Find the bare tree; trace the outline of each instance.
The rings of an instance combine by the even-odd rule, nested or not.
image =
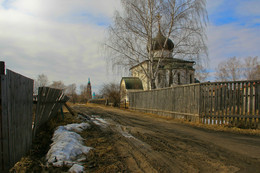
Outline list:
[[[241,75],[242,71],[241,69],[242,65],[240,60],[238,58],[234,57],[233,57],[219,63],[217,68],[216,71],[216,77],[217,81],[235,81],[241,79]]]
[[[260,78],[260,64],[258,60],[258,56],[254,57],[248,56],[250,57],[243,58],[243,61],[235,57],[230,58],[219,63],[217,68],[216,71],[216,79],[219,81],[233,81],[245,79],[248,80],[259,80]]]
[[[254,57],[248,56],[250,57],[245,58],[245,62],[243,66],[244,72],[244,77],[248,80],[260,80],[260,64],[258,60],[258,56]]]
[[[61,81],[53,81],[51,85],[49,85],[49,87],[63,90],[63,92],[66,88],[65,84]]]
[[[105,98],[109,100],[109,102],[112,102],[114,107],[119,106],[120,100],[120,88],[119,84],[114,83],[110,83],[108,84],[104,84],[101,89],[100,92]]]
[[[207,21],[206,0],[125,0],[121,0],[123,12],[115,11],[114,22],[109,28],[107,40],[105,44],[107,52],[109,53],[109,62],[112,62],[113,67],[115,66],[126,69],[135,65],[140,64],[144,74],[145,74],[149,81],[150,88],[155,88],[155,81],[160,65],[166,57],[162,54],[158,61],[154,61],[154,55],[152,52],[153,39],[156,33],[162,32],[166,38],[163,48],[165,46],[169,37],[174,41],[173,57],[183,59],[196,61],[198,65],[201,61],[202,55],[207,55],[207,47],[204,41],[206,37],[204,31]],[[148,68],[144,67],[140,63],[147,60],[149,63]],[[156,27],[159,22],[160,27]]]
[[[75,104],[77,100],[76,85],[75,83],[71,84],[66,87],[66,93],[70,98],[71,101]]]
[[[83,103],[86,103],[88,101],[87,96],[87,85],[82,85],[84,84],[80,85],[80,90],[79,101]]]
[[[41,74],[39,75],[38,75],[36,80],[34,84],[34,93],[37,94],[38,92],[38,88],[41,87],[48,86],[49,83],[48,78],[45,74]]]
[[[206,82],[207,79],[209,75],[209,73],[203,65],[199,64],[198,63],[195,67],[196,71],[195,72],[195,78],[201,82]]]

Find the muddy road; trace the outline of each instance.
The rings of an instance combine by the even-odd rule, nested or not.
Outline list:
[[[87,161],[88,168],[87,172],[145,172],[149,173],[156,172],[251,172],[260,172],[260,136],[241,135],[223,132],[218,132],[197,128],[174,121],[150,115],[134,112],[98,106],[73,106],[74,109],[90,116],[94,125],[85,137],[87,145],[95,148],[90,154]]]

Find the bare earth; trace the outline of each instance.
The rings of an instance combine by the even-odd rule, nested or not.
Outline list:
[[[86,145],[96,148],[90,152],[86,164],[87,172],[145,172],[149,173],[156,172],[167,172],[171,173],[178,172],[260,172],[260,136],[241,135],[223,132],[212,131],[199,128],[195,128],[191,126],[171,120],[164,119],[159,117],[140,113],[100,106],[87,106],[79,105],[72,108],[90,116],[103,118],[107,123],[105,126],[93,124],[92,128],[82,136],[86,138]]]

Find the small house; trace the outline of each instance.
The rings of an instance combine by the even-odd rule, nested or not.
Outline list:
[[[143,89],[142,81],[137,77],[122,77],[120,84],[120,101],[122,102],[126,102],[124,101],[128,102],[129,100],[128,93],[131,91],[142,91]]]

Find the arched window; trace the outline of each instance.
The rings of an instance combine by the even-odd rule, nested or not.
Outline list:
[[[180,73],[178,73],[177,77],[178,75],[178,85],[180,85],[181,84],[180,79]]]
[[[169,85],[170,87],[172,83],[173,85],[173,77],[171,69],[169,72]]]
[[[190,74],[190,83],[193,83],[192,76],[192,74]]]
[[[161,81],[161,75],[162,74],[158,73],[158,83],[162,82]]]

